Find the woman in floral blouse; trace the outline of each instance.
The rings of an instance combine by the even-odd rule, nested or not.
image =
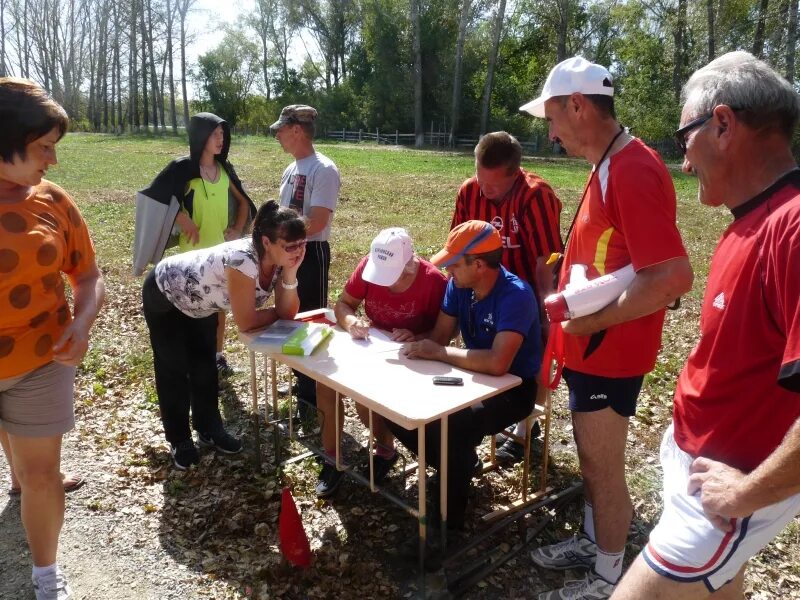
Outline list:
[[[219,311],[231,310],[239,330],[244,331],[265,327],[279,319],[293,319],[299,308],[296,274],[305,254],[306,222],[292,209],[282,208],[273,200],[260,207],[254,222],[252,238],[231,241],[209,248],[191,251],[164,259],[148,274],[143,287],[143,307],[153,349],[156,386],[163,425],[175,467],[183,471],[200,460],[189,425],[197,432],[199,444],[215,447],[225,453],[234,454],[242,451],[242,443],[224,429],[218,403],[218,381],[215,363],[217,318]],[[274,306],[266,307],[274,291]]]

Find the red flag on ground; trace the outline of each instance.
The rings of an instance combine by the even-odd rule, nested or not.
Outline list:
[[[281,552],[292,565],[305,568],[310,566],[311,553],[309,541],[304,530],[300,516],[289,488],[285,487],[282,491],[281,509],[279,519],[279,536]]]

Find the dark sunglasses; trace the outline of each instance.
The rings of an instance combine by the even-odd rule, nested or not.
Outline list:
[[[688,133],[694,129],[703,125],[713,117],[713,108],[711,112],[695,119],[675,131],[674,136],[676,144],[680,152],[685,155],[687,151],[687,146],[686,137]],[[746,110],[738,107],[728,107],[735,112]]]
[[[293,253],[305,247],[307,243],[307,239],[303,239],[296,242],[288,244],[282,245],[283,250],[288,253]]]
[[[694,129],[704,124],[713,117],[713,113],[709,113],[693,120],[675,131],[674,136],[676,144],[681,154],[685,155],[687,151],[686,135]]]

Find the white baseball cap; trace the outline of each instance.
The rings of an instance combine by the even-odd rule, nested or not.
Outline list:
[[[404,228],[389,228],[383,230],[373,239],[367,262],[362,275],[364,280],[375,285],[390,286],[399,280],[405,266],[413,256],[412,240]]]
[[[545,82],[540,96],[520,107],[519,110],[540,118],[545,118],[544,105],[546,101],[554,97],[563,96],[568,96],[574,93],[580,93],[586,95],[601,95],[614,96],[613,78],[605,67],[590,62],[579,55],[561,62],[551,70]]]

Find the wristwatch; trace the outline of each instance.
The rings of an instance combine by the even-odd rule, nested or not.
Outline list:
[[[296,279],[293,283],[288,283],[281,279],[281,285],[284,289],[291,290],[295,289],[298,287],[299,283]]]

